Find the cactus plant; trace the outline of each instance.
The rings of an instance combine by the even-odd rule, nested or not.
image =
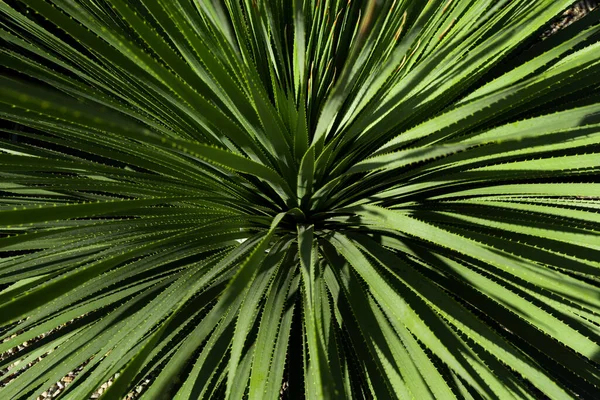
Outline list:
[[[56,395],[61,399],[87,399],[106,382],[103,398],[122,399],[143,383],[142,399],[293,399],[550,399],[593,398],[600,384],[600,184],[600,76],[599,9],[544,40],[539,37],[573,0],[365,0],[21,0],[0,2],[1,25],[0,148],[0,321],[1,399],[35,398],[73,370],[75,378]],[[31,345],[8,352],[28,340]]]

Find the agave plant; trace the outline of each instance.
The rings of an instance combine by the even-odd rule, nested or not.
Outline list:
[[[2,31],[0,115],[5,122],[0,138],[0,306],[1,400],[34,398],[70,373],[75,379],[56,397],[85,400],[107,381],[111,383],[102,398],[118,399],[142,388],[142,399],[277,399],[281,397],[316,399],[550,399],[593,398],[600,388],[600,98],[600,9],[546,40],[538,37],[572,0],[369,0],[20,0],[0,3]]]

